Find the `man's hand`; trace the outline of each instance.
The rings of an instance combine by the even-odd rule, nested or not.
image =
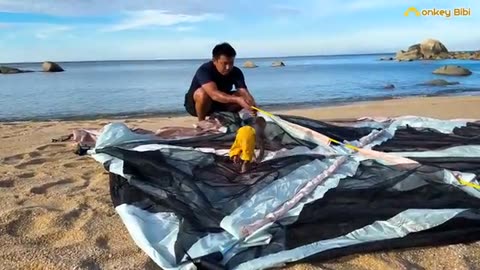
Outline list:
[[[252,105],[249,104],[244,97],[240,96],[238,98],[237,104],[238,104],[243,108],[251,112],[254,111],[251,107]]]
[[[253,97],[249,92],[248,90],[244,88],[240,88],[239,90],[238,88],[238,93],[239,93],[241,97],[245,98],[244,99],[250,107],[253,106],[255,106],[256,108],[257,105],[254,98]],[[255,112],[254,110],[253,112]]]
[[[246,97],[246,101],[252,106],[255,106],[256,108],[257,105],[254,99],[251,95],[248,94]]]

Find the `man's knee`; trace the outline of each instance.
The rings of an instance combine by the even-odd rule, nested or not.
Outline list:
[[[200,103],[204,104],[207,103],[211,103],[212,99],[211,98],[203,88],[198,88],[194,93],[194,100],[196,103]]]

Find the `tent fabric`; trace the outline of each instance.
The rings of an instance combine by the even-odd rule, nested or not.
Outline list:
[[[412,116],[378,120],[370,119],[340,124],[287,115],[271,116],[263,115],[267,120],[266,134],[268,143],[264,160],[244,174],[228,159],[228,151],[235,138],[235,131],[249,121],[237,115],[224,114],[218,116],[227,131],[223,133],[169,139],[134,133],[123,124],[115,123],[107,125],[97,139],[95,148],[89,153],[109,171],[110,191],[113,205],[134,241],[154,262],[164,269],[263,269],[293,262],[314,262],[356,253],[412,247],[431,246],[480,240],[480,190],[460,184],[459,179],[478,184],[480,156],[479,139],[480,122],[472,120],[442,120]],[[365,149],[359,152],[330,141],[329,138]]]

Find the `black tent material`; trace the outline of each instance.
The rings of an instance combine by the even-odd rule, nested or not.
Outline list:
[[[293,262],[314,262],[355,253],[411,247],[432,246],[480,240],[480,191],[476,188],[479,173],[480,153],[479,123],[465,120],[447,121],[417,117],[394,118],[383,122],[367,121],[338,125],[295,116],[264,117],[268,120],[267,133],[268,143],[265,161],[243,174],[229,161],[227,152],[235,137],[235,131],[242,123],[241,119],[223,114],[223,120],[229,128],[226,133],[199,137],[165,140],[148,135],[135,134],[122,124],[111,124],[105,127],[92,154],[110,173],[111,196],[115,208],[135,242],[163,269],[187,269],[216,267],[220,269],[261,269]],[[360,153],[341,144],[329,143],[326,137],[364,149]]]

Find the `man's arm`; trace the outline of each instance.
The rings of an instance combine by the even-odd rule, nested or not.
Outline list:
[[[219,91],[216,85],[213,81],[210,81],[210,82],[203,84],[202,87],[208,95],[209,95],[211,99],[220,103],[235,103],[239,104],[239,97],[233,95],[229,95],[223,92]]]
[[[241,70],[237,68],[235,71],[235,75],[236,79],[235,82],[235,86],[237,90],[241,97],[242,97],[247,101],[248,105],[252,106],[256,106],[255,100],[249,91],[245,82],[245,78],[242,71]]]
[[[256,106],[256,103],[253,97],[250,92],[249,92],[247,88],[240,88],[236,90],[239,92],[240,96],[244,97],[249,104],[249,105],[254,106]]]

